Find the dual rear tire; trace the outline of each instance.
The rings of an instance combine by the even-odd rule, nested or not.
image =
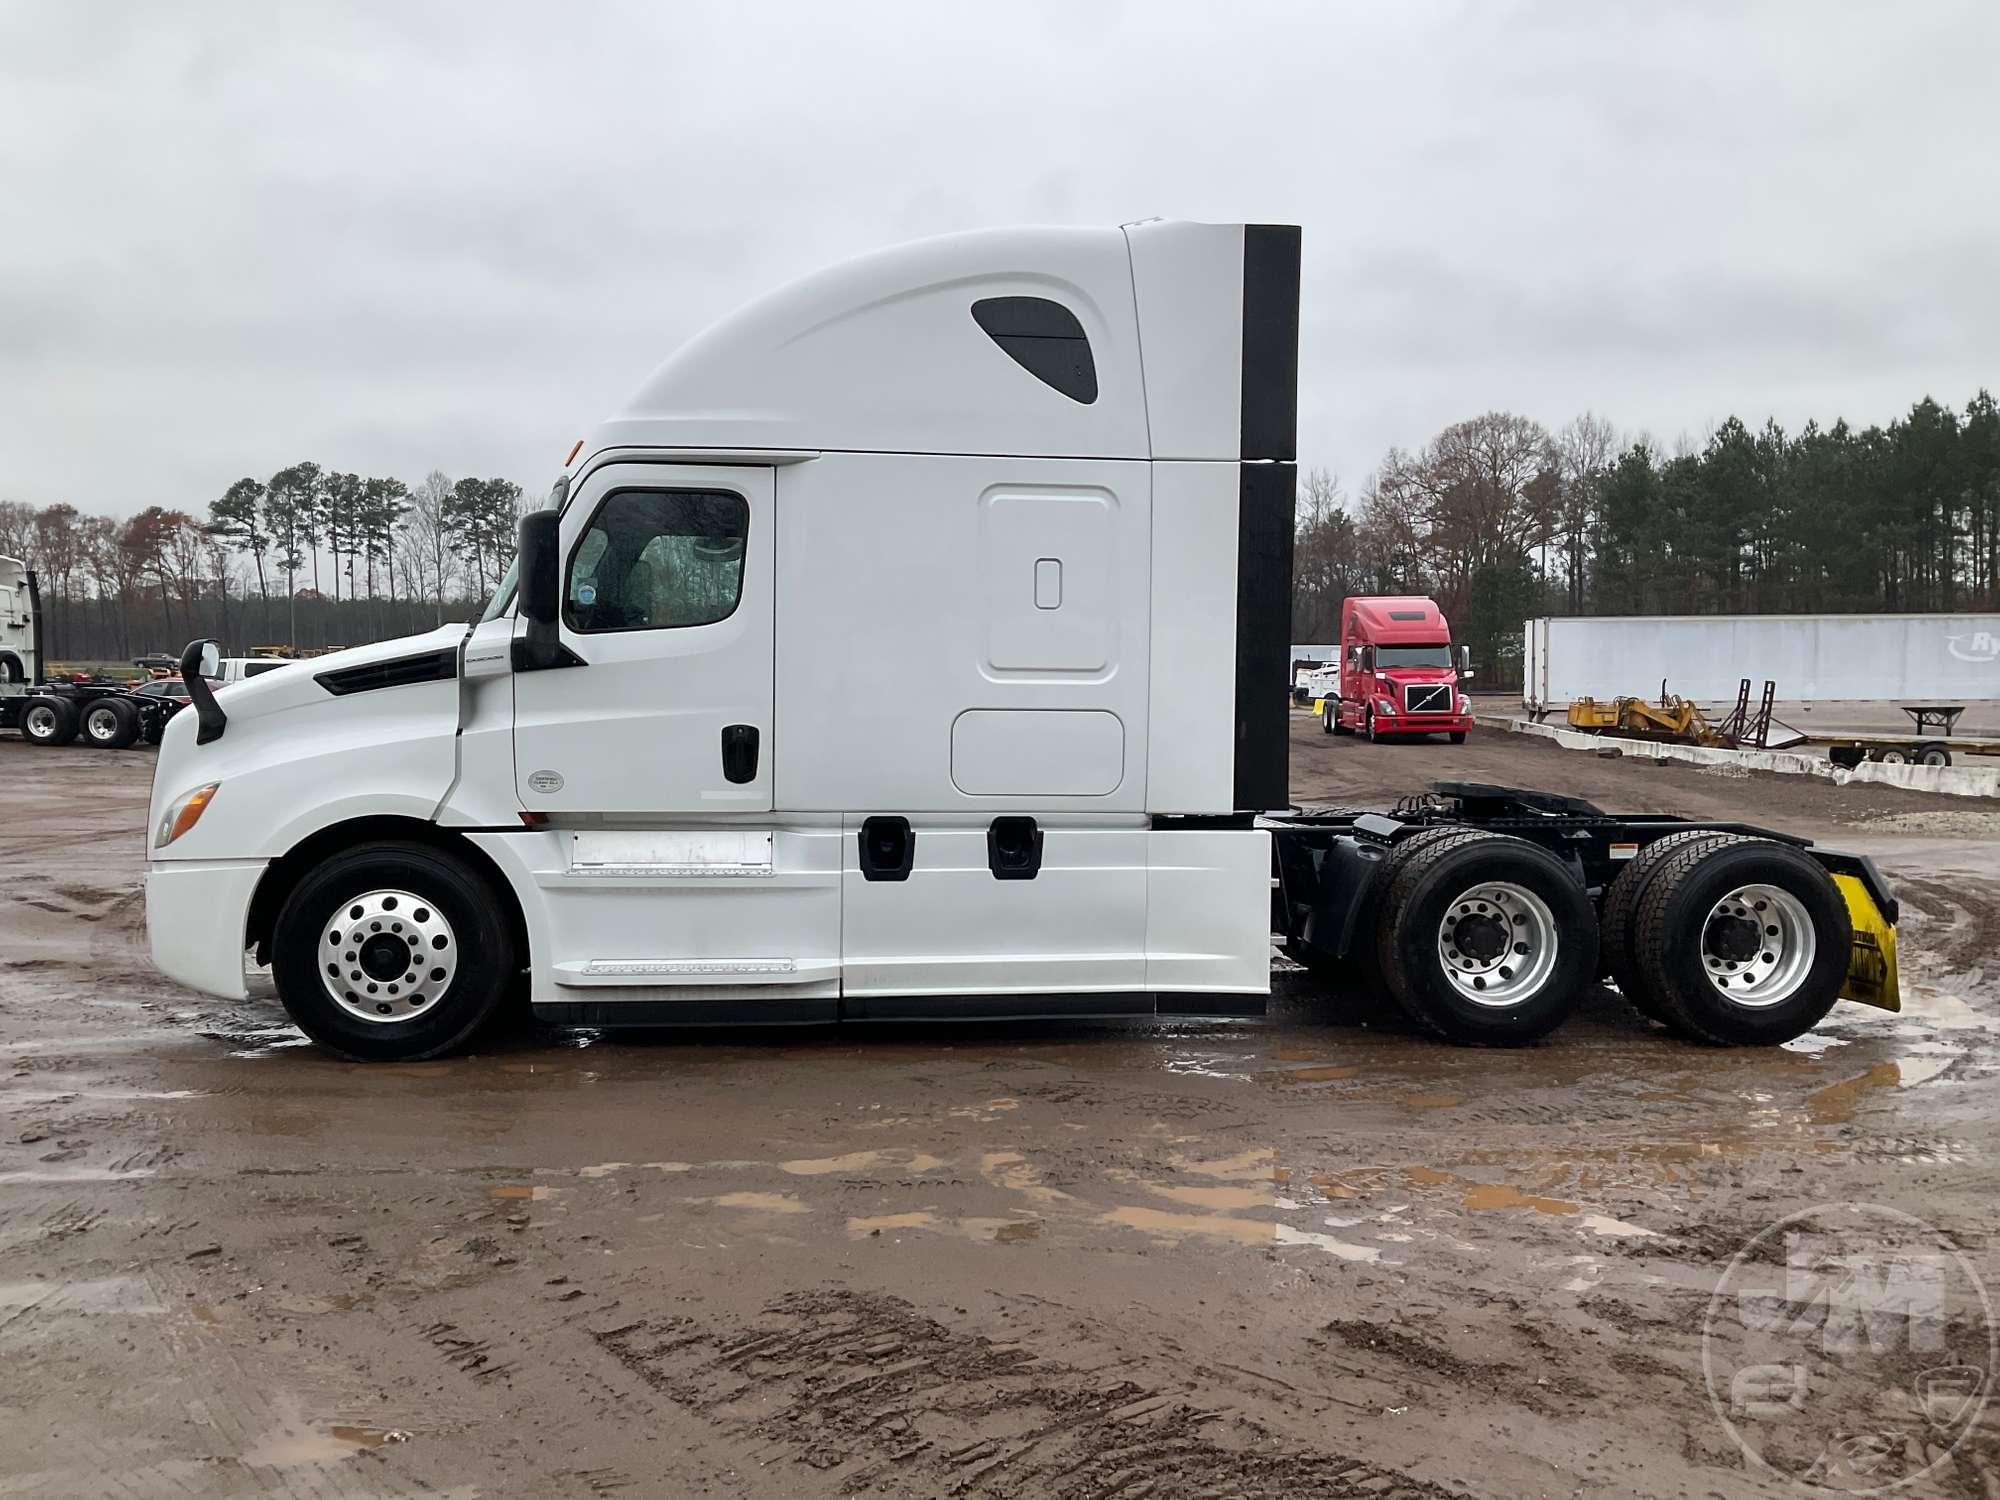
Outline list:
[[[1686,1039],[1719,1045],[1770,1045],[1790,1040],[1817,1025],[1837,1001],[1847,970],[1853,931],[1845,900],[1826,872],[1802,850],[1770,840],[1710,832],[1670,835],[1651,844],[1611,885],[1601,919],[1607,971],[1631,1004],[1643,1015]]]
[[[1588,896],[1562,861],[1527,840],[1456,827],[1428,830],[1404,842],[1378,879],[1374,963],[1384,986],[1410,1021],[1436,1035],[1462,1044],[1519,1045],[1544,1037],[1566,1019],[1597,966],[1596,925]]]

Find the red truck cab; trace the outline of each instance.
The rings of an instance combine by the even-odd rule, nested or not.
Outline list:
[[[1453,646],[1448,624],[1434,600],[1420,596],[1367,596],[1345,598],[1342,608],[1339,698],[1326,702],[1322,725],[1326,733],[1362,733],[1373,739],[1399,735],[1449,734],[1452,743],[1463,743],[1471,726],[1470,703],[1459,685],[1472,676],[1466,648]]]

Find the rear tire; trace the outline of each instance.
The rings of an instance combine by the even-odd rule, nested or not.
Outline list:
[[[1610,977],[1626,1001],[1645,1019],[1675,1030],[1675,1023],[1665,1006],[1648,987],[1641,967],[1634,956],[1633,927],[1639,902],[1659,872],[1677,852],[1698,845],[1709,848],[1741,840],[1742,836],[1711,830],[1689,830],[1666,835],[1647,845],[1615,878],[1605,892],[1599,925],[1601,972]]]
[[[1338,732],[1335,726],[1337,717],[1335,709],[1329,704],[1320,715],[1323,734],[1334,734]]]
[[[486,879],[457,856],[427,844],[398,842],[367,845],[335,855],[307,874],[286,899],[273,930],[273,976],[288,1014],[316,1043],[358,1061],[406,1061],[438,1056],[462,1046],[492,1015],[520,965],[512,932],[502,913],[501,896]]]
[[[131,745],[138,736],[140,727],[137,712],[131,704],[119,698],[101,698],[87,703],[80,716],[79,727],[83,741],[94,748],[122,749]]]
[[[65,745],[75,738],[78,726],[75,706],[66,699],[47,696],[36,696],[27,701],[20,723],[22,736],[31,744],[51,747]]]
[[[1561,860],[1525,840],[1474,830],[1450,827],[1405,859],[1390,877],[1377,924],[1377,957],[1389,991],[1416,1024],[1457,1043],[1513,1046],[1537,1040],[1561,1024],[1596,971],[1598,929],[1590,901]]]
[[[1931,743],[1920,747],[1916,754],[1918,763],[1927,767],[1949,767],[1952,763],[1952,758],[1948,748],[1940,744]]]
[[[1906,764],[1910,757],[1903,749],[1896,747],[1889,747],[1880,750],[1875,757],[1880,763],[1889,764]]]
[[[1642,979],[1678,1032],[1715,1045],[1775,1045],[1810,1031],[1832,1009],[1845,978],[1852,939],[1851,920],[1839,888],[1817,863],[1797,848],[1767,840],[1741,839],[1717,848],[1692,843],[1669,856],[1637,903],[1631,945]]]

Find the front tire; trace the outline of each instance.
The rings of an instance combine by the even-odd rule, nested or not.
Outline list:
[[[273,931],[273,975],[288,1015],[313,1040],[338,1054],[361,1061],[406,1061],[438,1056],[461,1047],[492,1016],[520,962],[512,932],[502,913],[501,897],[488,880],[457,856],[424,843],[369,844],[334,856],[303,877],[284,903]]]
[[[1642,979],[1676,1031],[1716,1045],[1775,1045],[1810,1031],[1833,1007],[1845,978],[1852,939],[1851,919],[1839,888],[1816,862],[1797,848],[1767,840],[1744,839],[1716,847],[1693,842],[1670,857],[1639,900],[1632,930],[1633,951]]]
[[[1456,745],[1462,745],[1466,742],[1467,736],[1466,731],[1453,731],[1448,734],[1449,743]]]
[[[1598,929],[1589,898],[1559,859],[1525,840],[1474,830],[1453,830],[1428,841],[1395,868],[1380,908],[1377,929],[1377,960],[1391,994],[1416,1024],[1457,1043],[1513,1046],[1537,1040],[1561,1024],[1596,971]]]

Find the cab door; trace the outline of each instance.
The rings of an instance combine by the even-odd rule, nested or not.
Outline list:
[[[771,468],[619,463],[589,472],[567,504],[561,520],[561,641],[573,663],[515,673],[515,780],[522,807],[531,811],[670,816],[767,812],[771,809],[774,596],[773,481]]]

